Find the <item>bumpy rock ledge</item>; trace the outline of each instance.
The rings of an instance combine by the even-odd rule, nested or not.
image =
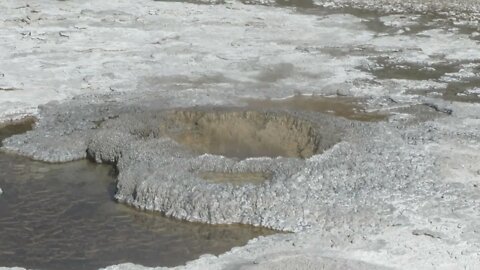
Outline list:
[[[69,106],[69,111],[61,112],[62,106],[44,107],[46,117],[39,122],[36,130],[6,140],[4,150],[24,154],[40,160],[53,161],[66,161],[89,156],[96,161],[116,164],[118,171],[118,189],[116,198],[120,201],[142,209],[159,211],[176,218],[215,224],[243,223],[283,230],[297,231],[314,226],[329,228],[337,226],[352,226],[365,217],[379,217],[378,213],[390,209],[389,202],[376,199],[394,191],[409,193],[418,193],[417,184],[426,185],[433,161],[403,138],[400,130],[385,123],[364,123],[317,113],[278,111],[253,111],[200,108],[177,110],[151,109],[134,106],[127,107],[112,103],[108,105],[79,106],[79,111]],[[273,143],[281,149],[272,146],[274,157],[258,157],[244,159],[230,158],[221,155],[197,154],[207,146],[211,148],[212,142],[205,142],[205,134],[219,136],[236,126],[231,125],[233,120],[238,124],[234,133],[245,137],[246,143],[258,148],[258,140],[267,140],[274,137],[284,139]],[[260,173],[267,175],[269,179],[255,183],[212,182],[202,178],[202,173],[210,172],[228,174]],[[249,129],[264,126],[261,137],[252,139]],[[275,157],[279,153],[286,157]]]

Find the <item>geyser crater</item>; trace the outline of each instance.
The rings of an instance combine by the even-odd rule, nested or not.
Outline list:
[[[285,157],[305,159],[324,151],[340,140],[338,136],[339,132],[330,128],[322,128],[315,123],[298,116],[292,113],[275,111],[237,110],[218,109],[212,110],[186,109],[168,112],[160,126],[159,132],[160,136],[166,136],[196,153],[201,154],[205,153],[240,159],[256,157]]]

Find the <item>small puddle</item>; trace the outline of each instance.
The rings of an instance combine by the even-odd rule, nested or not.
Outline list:
[[[197,258],[204,253],[218,254],[226,252],[233,247],[246,244],[248,240],[258,236],[271,234],[276,232],[268,229],[240,225],[220,226],[184,222],[167,218],[157,213],[142,212],[114,202],[113,197],[115,189],[114,177],[110,166],[94,164],[85,160],[61,164],[46,164],[21,157],[0,152],[0,186],[4,192],[0,197],[0,265],[8,267],[18,266],[37,269],[82,269],[96,269],[110,265],[129,262],[150,266],[175,266]],[[31,128],[33,121],[0,129],[0,140],[13,134],[23,132]],[[216,174],[205,176],[215,179]]]
[[[286,109],[296,111],[305,111],[326,113],[352,120],[372,122],[383,121],[387,119],[388,115],[375,112],[366,112],[364,104],[365,100],[352,97],[331,97],[315,96],[297,95],[292,97],[283,99],[266,99],[262,100],[256,99],[247,99],[245,100],[250,108],[257,109]]]
[[[209,182],[216,183],[230,183],[239,185],[244,184],[259,184],[271,178],[271,176],[269,173],[259,172],[239,172],[235,173],[215,172],[200,172],[200,177]]]

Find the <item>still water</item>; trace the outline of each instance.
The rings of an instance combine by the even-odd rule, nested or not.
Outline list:
[[[0,153],[0,186],[4,192],[0,197],[0,266],[19,266],[38,269],[96,269],[104,266],[126,262],[132,262],[148,266],[172,266],[182,264],[205,253],[220,254],[235,246],[244,245],[250,238],[274,233],[273,231],[249,226],[216,226],[184,222],[164,217],[157,213],[142,212],[114,202],[115,179],[110,166],[94,164],[85,160],[63,164],[48,164],[34,161],[18,156]],[[0,139],[28,128],[27,124],[0,129]]]

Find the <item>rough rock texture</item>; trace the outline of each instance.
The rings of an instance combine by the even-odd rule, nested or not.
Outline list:
[[[116,164],[119,173],[117,199],[138,208],[159,211],[176,218],[217,224],[230,223],[244,223],[303,233],[287,236],[265,237],[219,257],[205,257],[188,265],[188,269],[230,269],[288,269],[288,263],[279,263],[293,255],[303,270],[319,262],[329,269],[343,268],[353,269],[357,259],[365,263],[365,268],[402,267],[406,259],[413,268],[445,267],[451,265],[474,267],[478,266],[478,212],[479,202],[478,152],[459,146],[468,142],[473,145],[480,140],[478,134],[480,123],[471,117],[480,109],[476,106],[428,100],[438,108],[448,107],[453,113],[433,113],[421,121],[395,117],[389,122],[358,122],[317,113],[281,111],[266,111],[261,113],[277,115],[287,114],[327,128],[322,131],[337,133],[340,141],[323,152],[304,160],[296,158],[255,158],[240,160],[214,155],[199,155],[161,133],[164,121],[171,123],[172,108],[160,98],[153,102],[154,108],[140,99],[123,106],[113,105],[112,97],[103,97],[108,102],[88,105],[77,98],[78,110],[71,103],[54,104],[41,108],[45,112],[35,130],[5,140],[3,150],[22,153],[48,161],[52,152],[46,151],[39,152],[28,150],[42,144],[45,132],[49,131],[54,141],[67,142],[82,137],[83,144],[65,143],[55,149],[55,160],[69,160],[73,148],[97,161]],[[272,178],[260,184],[211,183],[201,178],[200,173],[205,172],[269,172]],[[224,109],[196,108],[179,110],[193,111],[225,113]],[[135,265],[121,265],[110,269],[137,269]],[[278,241],[287,241],[287,246],[278,245]],[[460,166],[468,166],[469,175]],[[65,132],[66,126],[74,132]],[[443,257],[442,252],[452,253]],[[380,256],[385,251],[389,256]]]
[[[206,155],[198,156],[183,152],[180,146],[169,139],[155,138],[155,131],[161,124],[161,117],[169,112],[159,112],[118,118],[102,124],[102,128],[92,136],[88,146],[88,154],[99,162],[118,162],[119,176],[117,199],[144,209],[161,211],[170,216],[186,220],[213,223],[245,223],[270,227],[278,229],[297,230],[303,227],[324,221],[324,216],[318,207],[323,208],[314,194],[317,190],[309,188],[316,184],[300,179],[291,181],[293,177],[305,171],[317,170],[324,171],[328,165],[312,160],[302,161],[298,159],[278,158],[252,158],[244,160],[234,160],[219,156]],[[266,172],[272,175],[272,179],[258,186],[254,185],[212,184],[200,179],[199,172]],[[335,121],[333,117],[320,115],[311,118],[321,119],[318,129],[327,135],[334,133],[342,126],[352,132],[355,124],[346,125],[345,121],[337,120],[335,129],[329,128],[326,122]],[[332,152],[342,151],[339,145]],[[138,134],[139,130],[143,133],[139,138]],[[326,190],[327,183],[321,187]],[[346,152],[339,155],[348,155]]]
[[[418,146],[408,141],[400,128],[382,123],[364,123],[339,119],[328,115],[308,113],[289,113],[299,119],[305,118],[317,125],[327,141],[333,141],[327,137],[337,135],[341,141],[323,154],[305,160],[282,158],[255,158],[237,161],[220,156],[204,155],[200,156],[194,155],[170,139],[160,136],[162,123],[169,112],[160,110],[152,112],[137,105],[134,112],[119,115],[98,125],[97,119],[108,119],[116,108],[107,106],[102,110],[79,106],[80,110],[75,113],[70,104],[51,108],[58,113],[52,117],[44,117],[35,130],[6,140],[3,149],[46,161],[65,161],[85,157],[87,153],[98,162],[116,163],[119,172],[117,199],[140,208],[161,211],[176,218],[211,223],[244,223],[286,230],[296,231],[313,226],[334,227],[337,222],[343,223],[358,217],[350,215],[352,211],[374,216],[390,207],[387,202],[383,205],[375,199],[395,190],[408,194],[419,192],[417,184],[428,185],[434,176],[430,172],[434,159],[422,153],[424,146]],[[200,179],[199,173],[207,171],[228,172],[267,172],[272,174],[272,179],[258,186],[250,185],[239,186],[209,183]],[[60,107],[70,107],[68,112],[62,113]]]

